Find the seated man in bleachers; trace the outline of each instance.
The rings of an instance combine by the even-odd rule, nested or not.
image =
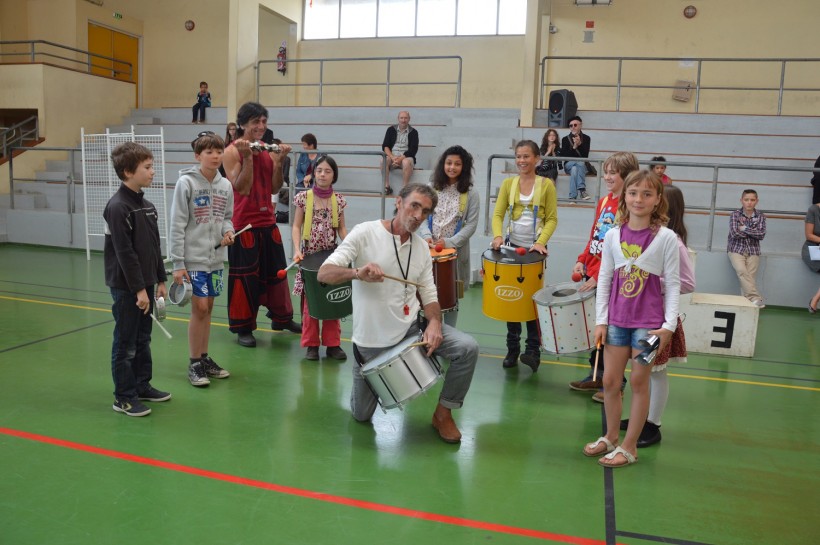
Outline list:
[[[389,170],[401,168],[403,177],[403,186],[407,185],[412,175],[419,143],[418,131],[409,124],[410,114],[406,111],[400,111],[398,117],[398,124],[388,127],[382,145],[383,150],[387,156],[388,164],[388,169],[385,173],[385,193],[390,196],[393,192],[389,180]],[[384,164],[380,162],[380,169],[384,168]]]
[[[580,117],[574,116],[569,121],[570,134],[562,138],[561,156],[570,159],[564,163],[564,169],[570,176],[569,198],[588,201],[592,198],[586,193],[585,178],[587,167],[584,159],[588,158],[592,139],[581,131],[582,121]]]

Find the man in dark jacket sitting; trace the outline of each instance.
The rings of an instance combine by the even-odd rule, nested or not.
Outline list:
[[[385,172],[385,193],[390,196],[393,192],[389,179],[389,170],[402,168],[403,186],[407,185],[412,175],[419,143],[418,131],[409,124],[410,116],[409,111],[400,111],[398,117],[398,124],[388,127],[381,147],[387,156],[388,168]],[[382,163],[380,168],[385,169]]]

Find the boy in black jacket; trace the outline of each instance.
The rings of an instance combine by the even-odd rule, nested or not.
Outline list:
[[[154,176],[153,155],[147,148],[135,143],[124,143],[113,150],[111,157],[115,171],[122,182],[118,191],[108,202],[103,214],[106,223],[104,252],[105,280],[113,299],[112,312],[115,322],[111,363],[115,398],[113,409],[129,416],[146,416],[152,411],[140,401],[168,401],[172,394],[157,390],[151,386],[152,364],[150,345],[152,327],[151,315],[156,283],[156,297],[166,297],[166,274],[161,254],[157,210],[145,197],[141,189],[150,186]]]

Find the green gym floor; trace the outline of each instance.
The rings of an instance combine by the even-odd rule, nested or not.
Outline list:
[[[456,418],[464,437],[460,445],[443,444],[429,423],[440,386],[397,411],[377,412],[371,425],[353,422],[348,409],[352,362],[306,361],[297,335],[260,329],[256,349],[240,348],[226,328],[226,294],[217,300],[209,353],[233,375],[202,390],[187,383],[187,309],[170,308],[164,325],[174,334],[171,341],[153,328],[154,386],[174,393],[172,401],[152,405],[153,413],[145,418],[129,418],[112,410],[110,355],[113,323],[100,253],[87,262],[84,252],[0,244],[0,545],[146,543],[169,544],[518,544],[536,543],[613,544],[816,544],[820,525],[820,319],[801,309],[767,308],[761,312],[754,359],[689,354],[689,362],[671,368],[671,391],[660,444],[640,451],[637,465],[614,470],[602,468],[581,453],[582,444],[601,435],[603,407],[566,385],[587,373],[586,355],[556,357],[545,353],[537,375],[525,367],[503,371],[504,326],[481,315],[481,289],[471,288],[461,303],[459,326],[480,341],[481,353],[470,394]],[[350,353],[350,321],[343,322],[343,347]]]

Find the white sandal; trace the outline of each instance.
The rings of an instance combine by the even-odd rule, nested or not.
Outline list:
[[[616,450],[616,444],[614,444],[605,437],[601,436],[595,441],[586,445],[582,451],[586,457],[597,457],[611,453]],[[587,453],[587,449],[594,449],[599,446],[603,442],[606,446],[606,450],[602,452]]]
[[[606,467],[615,468],[622,467],[633,464],[637,462],[637,457],[633,455],[619,446],[612,451],[601,458],[598,462],[601,466]],[[610,461],[614,460],[614,458],[619,454],[623,455],[626,462],[619,464],[611,464],[601,463],[604,458]]]

